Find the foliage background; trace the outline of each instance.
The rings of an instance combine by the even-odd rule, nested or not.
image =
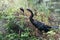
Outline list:
[[[26,14],[23,15],[22,12],[19,10],[19,8],[24,8],[25,11],[26,11],[26,8],[31,8],[34,13],[34,14],[35,15],[34,18],[35,20],[41,21],[41,22],[45,23],[46,25],[49,25],[49,26],[60,26],[60,15],[59,15],[60,13],[59,12],[60,12],[59,7],[56,7],[56,5],[55,4],[59,4],[59,2],[58,2],[59,0],[58,1],[55,1],[55,0],[53,1],[52,0],[0,0],[0,40],[59,40],[60,37],[60,28],[59,29],[52,30],[49,32],[48,33],[43,33],[43,35],[40,32],[39,30],[38,30],[30,23],[29,18],[27,18],[29,15],[28,16]],[[25,30],[20,33],[20,34],[15,33],[12,29],[9,28],[12,27],[14,24],[11,24],[15,22],[17,25],[19,25],[19,27],[21,28],[21,30]],[[52,20],[49,20],[50,17]],[[25,12],[25,13],[28,13],[28,12]],[[11,34],[10,32],[12,32]],[[54,2],[56,2],[54,3]],[[12,22],[12,21],[14,21]],[[12,30],[12,31],[11,30]],[[21,35],[20,34],[21,34]]]

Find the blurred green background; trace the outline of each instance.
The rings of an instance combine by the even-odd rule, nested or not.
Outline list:
[[[51,32],[45,33],[42,34],[44,35],[40,34],[40,31],[39,30],[35,30],[37,29],[30,23],[29,18],[27,18],[29,15],[27,17],[26,13],[29,13],[25,11],[28,11],[25,9],[29,8],[32,9],[33,13],[34,11],[34,19],[42,22],[46,24],[47,25],[52,26],[60,26],[60,5],[60,0],[0,0],[0,40],[60,40],[60,31],[60,27],[59,28],[59,29],[55,29],[50,31]],[[11,29],[14,27],[12,26],[16,26],[14,25],[19,25],[20,33],[16,33],[16,31]],[[25,14],[22,13],[20,9],[20,8],[24,8],[25,12],[24,11]]]

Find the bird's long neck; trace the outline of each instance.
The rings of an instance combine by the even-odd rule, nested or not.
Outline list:
[[[34,21],[33,16],[34,16],[32,11],[30,9],[26,9],[31,13],[31,16],[29,18],[32,23]]]
[[[31,21],[33,18],[33,12],[31,10],[31,16],[29,17]]]

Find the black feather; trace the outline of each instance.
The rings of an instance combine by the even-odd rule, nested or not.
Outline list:
[[[19,9],[24,13],[24,9],[22,8]]]
[[[44,24],[44,23],[37,21],[33,19],[33,13],[30,9],[26,9],[30,12],[31,12],[31,16],[29,18],[32,24],[37,28],[38,28],[38,30],[47,32],[50,31],[51,27],[47,25]]]

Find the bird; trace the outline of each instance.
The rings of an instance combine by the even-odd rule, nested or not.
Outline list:
[[[24,13],[24,9],[22,8],[19,9]]]
[[[50,31],[52,27],[44,24],[44,23],[38,21],[33,19],[34,15],[31,9],[27,9],[27,12],[28,10],[31,14],[29,18],[31,23],[39,30],[42,32],[42,31],[46,32]],[[54,28],[54,27],[53,26],[53,28]]]

